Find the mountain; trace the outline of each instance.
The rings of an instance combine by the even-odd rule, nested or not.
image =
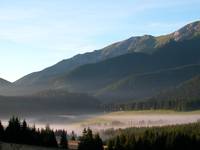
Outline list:
[[[113,44],[102,49],[87,53],[83,54],[79,54],[71,58],[62,61],[50,67],[38,72],[36,72],[29,74],[14,82],[13,87],[8,89],[4,89],[3,91],[0,91],[0,94],[7,95],[21,95],[33,93],[44,89],[48,89],[54,79],[59,77],[63,74],[69,73],[78,67],[83,65],[86,64],[90,64],[99,62],[122,55],[132,52],[138,52],[143,50],[144,52],[147,47],[152,47],[152,50],[155,42],[155,38],[152,36],[144,35],[146,36],[138,37],[132,37],[126,40],[119,42]]]
[[[173,88],[162,92],[156,96],[154,96],[155,99],[172,100],[179,100],[183,99],[182,100],[186,99],[191,100],[189,99],[193,100],[194,99],[199,100],[199,104],[200,102],[200,75],[199,75],[195,77],[194,77],[189,80],[188,80]]]
[[[161,46],[162,45],[163,45],[171,40],[172,40],[177,42],[191,39],[199,35],[200,33],[200,21],[198,21],[188,24],[180,29],[170,34],[162,36],[157,37],[158,44],[157,47]]]
[[[118,103],[113,102],[108,104],[104,104],[103,107],[108,110],[137,110],[158,109],[170,109],[178,111],[200,110],[200,74],[198,74],[198,75],[175,86],[175,85],[170,88],[161,91],[155,95],[150,98],[148,98],[137,101],[136,100],[122,101]]]
[[[55,80],[55,86],[58,88],[66,88],[71,91],[74,91],[94,93],[99,90],[104,88],[111,84],[115,84],[119,81],[124,79],[131,75],[131,76],[142,74],[146,74],[162,70],[184,66],[189,65],[200,64],[200,50],[199,52],[200,46],[199,44],[200,40],[200,35],[189,40],[179,41],[181,42],[171,41],[160,48],[156,49],[158,50],[152,54],[136,53],[132,53],[123,55],[103,61],[98,63],[83,65],[77,68],[72,71],[61,76]]]
[[[5,87],[11,86],[12,83],[8,81],[1,78],[0,79],[0,88]]]
[[[13,115],[30,117],[44,115],[53,115],[72,114],[84,114],[93,112],[97,112],[100,110],[99,107],[99,101],[93,97],[86,94],[76,93],[70,93],[66,91],[62,90],[47,90],[45,91],[41,91],[41,92],[26,96],[0,96],[0,116],[8,116],[8,117]]]
[[[15,85],[20,86],[43,86],[44,84],[48,85],[49,82],[53,79],[59,76],[64,73],[67,73],[80,66],[86,64],[96,63],[102,61],[118,56],[123,55],[129,53],[134,53],[136,52],[141,53],[150,54],[158,50],[156,49],[160,47],[161,47],[167,43],[172,40],[175,41],[181,41],[190,39],[199,34],[200,28],[200,23],[199,21],[187,25],[179,30],[168,35],[156,37],[149,35],[140,36],[136,37],[132,37],[126,40],[112,44],[102,49],[91,52],[90,53],[80,54],[68,59],[62,61],[50,67],[38,72],[32,73],[20,79],[15,82]]]
[[[182,83],[190,79],[195,76],[200,75],[200,65],[188,65],[186,66],[182,66],[180,67],[167,69],[154,72],[141,74],[131,75],[127,77],[124,79],[120,80],[115,83],[111,84],[104,88],[100,90],[96,93],[96,97],[97,97],[103,101],[109,102],[108,101],[122,102],[125,100],[137,100],[146,98],[157,94],[158,93],[167,89],[170,89],[177,86]]]
[[[177,86],[167,90],[161,92],[157,95],[153,97],[146,102],[146,104],[152,107],[158,107],[167,109],[170,108],[178,110],[189,110],[200,109],[200,75],[196,76],[191,79],[184,82]]]
[[[132,37],[123,41],[115,43],[100,50],[97,50],[93,52],[77,55],[69,59],[60,62],[39,72],[32,73],[16,81],[11,86],[0,89],[0,95],[17,97],[16,99],[23,95],[25,97],[29,99],[33,97],[34,93],[40,93],[42,91],[47,91],[51,89],[54,91],[68,91],[68,93],[83,93],[94,96],[99,99],[100,102],[111,102],[144,99],[148,98],[157,94],[162,90],[166,90],[179,84],[199,74],[200,54],[200,22],[195,22],[185,26],[177,31],[167,35],[156,37],[148,35],[137,37]],[[58,96],[63,94],[59,92],[55,94]],[[65,100],[68,101],[67,97]]]
[[[80,66],[86,64],[96,63],[105,60],[128,53],[134,51],[134,52],[138,52],[144,50],[148,47],[152,47],[152,49],[155,44],[155,39],[153,36],[149,36],[145,35],[146,36],[138,37],[133,37],[123,41],[115,43],[102,49],[87,53],[83,54],[79,54],[71,58],[62,61],[52,66],[41,71],[32,73],[24,77],[23,77],[15,82],[15,85],[24,86],[35,85],[48,84],[48,81],[60,75],[60,74],[67,73]]]

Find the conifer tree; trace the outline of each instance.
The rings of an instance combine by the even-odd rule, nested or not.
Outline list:
[[[76,140],[76,137],[74,131],[72,131],[71,136],[71,140],[74,141]]]
[[[60,145],[60,147],[64,149],[68,149],[68,144],[66,132],[63,130],[61,134]]]
[[[4,137],[4,128],[0,120],[0,140],[2,141]]]
[[[93,149],[98,150],[103,150],[103,142],[99,135],[100,134],[95,134],[94,139],[94,144],[95,148]]]

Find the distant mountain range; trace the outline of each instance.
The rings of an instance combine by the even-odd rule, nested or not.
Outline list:
[[[67,91],[67,93],[81,93],[92,96],[95,101],[99,101],[102,103],[111,103],[143,100],[144,99],[148,99],[157,95],[163,91],[176,87],[196,76],[200,75],[200,20],[189,24],[178,30],[170,34],[156,37],[149,35],[140,36],[136,37],[132,37],[126,40],[112,44],[102,49],[87,53],[77,55],[69,59],[64,60],[52,66],[41,71],[32,73],[23,77],[12,84],[1,79],[0,82],[0,95],[17,97],[22,96],[31,97],[36,93],[41,93],[41,91]],[[48,97],[52,97],[51,93],[47,92]],[[62,93],[56,92],[57,97]]]

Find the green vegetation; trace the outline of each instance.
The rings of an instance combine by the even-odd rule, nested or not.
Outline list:
[[[68,149],[68,145],[67,132],[64,130],[56,130],[56,132],[50,129],[49,125],[47,125],[45,129],[36,129],[35,126],[31,127],[27,124],[25,120],[21,122],[19,118],[15,117],[12,117],[9,121],[8,125],[4,130],[4,128],[0,120],[0,142],[13,143],[18,144],[33,145],[38,146],[55,148]],[[85,128],[83,131],[83,135],[79,137],[79,141],[76,141],[75,133],[73,131],[70,139],[79,143],[78,148],[80,150],[89,150],[87,149],[96,150],[103,150],[103,142],[98,133],[97,134],[93,134],[92,130],[88,128],[87,131]],[[56,137],[59,136],[60,140],[58,144],[57,142]]]
[[[101,131],[108,134],[112,136],[104,142],[107,143],[108,150],[161,150],[175,150],[179,149],[190,150],[192,146],[192,150],[198,150],[200,146],[200,122],[196,122],[198,123],[193,123],[181,125],[174,125],[159,127],[144,127],[138,128],[134,127],[123,129],[109,130]],[[0,122],[0,141],[8,143],[25,144],[30,145],[34,145],[46,147],[59,147],[63,149],[68,149],[68,143],[66,131],[60,130],[55,132],[51,130],[47,125],[45,129],[37,130],[33,127],[29,127],[25,120],[21,122],[18,118],[12,117],[9,122],[8,126],[4,130],[4,128]],[[94,135],[92,130],[88,128],[83,130],[82,136],[78,137],[78,141],[76,141],[75,134],[73,133],[71,138],[78,143],[78,150],[103,150],[103,142],[101,138],[98,133]],[[149,111],[127,112],[130,113],[139,113],[137,114],[146,113],[165,113],[167,112],[172,113],[176,113],[180,114],[180,112],[177,112],[165,110],[159,110],[157,111]],[[56,139],[56,136],[60,131],[60,142],[58,146]],[[183,114],[199,113],[199,110],[194,112],[186,112]],[[121,115],[122,112],[117,112],[113,115]]]
[[[76,140],[76,136],[74,132],[75,131],[72,131],[71,136],[71,140],[74,141]]]
[[[78,150],[103,150],[103,143],[99,135],[100,134],[97,134],[93,135],[92,130],[88,128],[89,129],[85,129],[84,128],[83,133],[79,140],[80,140],[79,147],[78,145]]]
[[[4,129],[0,122],[0,141],[6,142],[8,143],[25,144],[30,145],[34,145],[48,147],[58,147],[58,146],[54,132],[54,131],[49,128],[49,126],[48,126],[44,129],[38,130],[34,127],[32,127],[32,128],[28,126],[25,120],[22,122],[16,117],[12,117],[9,121],[8,126]]]
[[[117,100],[120,102],[125,99],[131,99],[137,101],[142,97],[148,96],[149,97],[157,94],[161,91],[166,89],[170,87],[175,87],[185,81],[190,79],[195,76],[200,74],[200,65],[196,64],[198,65],[189,65],[163,70],[158,71],[154,72],[135,75],[131,75],[125,78],[106,87],[98,91],[96,95],[97,97],[101,97],[105,99],[112,100],[116,102]]]
[[[169,89],[162,92],[156,96],[153,97],[142,101],[136,101],[124,104],[112,104],[105,106],[104,107],[108,110],[143,110],[154,109],[152,110],[161,109],[169,109],[179,111],[199,110],[200,108],[200,76],[197,76],[185,82],[174,88]]]
[[[70,93],[65,90],[48,90],[33,94],[35,95],[17,96],[0,96],[0,112],[1,116],[11,116],[14,114],[19,116],[26,115],[32,116],[34,115],[39,116],[37,115],[50,114],[57,115],[69,113],[75,113],[79,112],[83,113],[94,112],[100,111],[98,109],[99,105],[99,101],[91,96],[87,94],[74,93]]]
[[[192,99],[194,98],[183,98],[179,99],[163,100],[152,99],[144,101],[134,102],[122,104],[112,104],[104,105],[103,108],[108,111],[122,111],[139,110],[157,110],[162,109],[167,110],[184,111],[199,110],[200,108],[200,99],[198,98]]]
[[[192,149],[194,150],[198,150],[200,146],[200,123],[192,123],[194,124],[180,125],[168,126],[162,127],[140,128],[129,128],[122,130],[118,130],[114,131],[114,135],[113,138],[112,138],[107,141],[108,149],[109,150],[162,150],[174,150],[181,149],[188,150]]]
[[[160,47],[166,44],[166,43],[170,42],[171,38],[172,40],[172,35],[170,34],[168,35],[160,36],[156,37],[156,41],[157,41],[156,47]]]

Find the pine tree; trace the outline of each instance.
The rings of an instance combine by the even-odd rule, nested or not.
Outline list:
[[[0,140],[3,140],[4,136],[4,128],[0,120]]]
[[[26,144],[30,143],[30,136],[28,134],[28,128],[27,124],[25,120],[23,120],[21,130],[21,139],[22,141],[21,142]]]
[[[22,130],[25,131],[26,131],[28,127],[26,122],[27,121],[23,120],[22,125]]]
[[[123,147],[120,142],[120,137],[118,135],[117,137],[114,144],[114,150],[122,150],[123,148]]]
[[[72,131],[71,136],[71,140],[74,141],[76,140],[76,137],[74,131]]]
[[[109,140],[107,144],[108,148],[108,150],[113,150],[114,145],[114,141],[113,140]]]
[[[95,148],[93,149],[98,150],[103,150],[103,142],[99,135],[100,134],[95,134],[94,139],[94,144]]]
[[[68,144],[66,132],[63,130],[61,134],[60,145],[61,148],[68,149]]]
[[[20,133],[21,129],[20,120],[16,117],[12,117],[9,121],[9,123],[5,131],[6,137],[6,141],[12,142],[15,143],[20,143],[21,141],[21,134],[20,136],[21,131]]]
[[[83,130],[83,134],[80,138],[80,142],[78,148],[78,150],[93,150],[95,146],[94,147],[94,142],[92,130],[88,128],[87,130],[85,129]]]

